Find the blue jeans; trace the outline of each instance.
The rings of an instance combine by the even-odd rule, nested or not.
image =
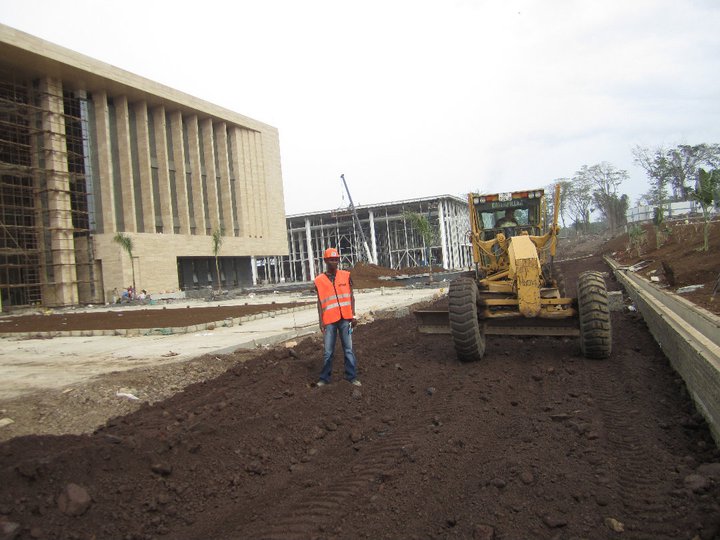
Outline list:
[[[329,383],[331,378],[332,370],[332,365],[336,342],[338,332],[339,333],[344,353],[345,377],[348,381],[354,381],[356,378],[356,369],[357,361],[352,348],[351,321],[342,319],[336,322],[326,325],[324,336],[324,350],[323,365],[319,380]]]

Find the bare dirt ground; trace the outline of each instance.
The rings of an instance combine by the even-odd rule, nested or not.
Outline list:
[[[19,437],[0,444],[0,523],[8,531],[17,525],[17,538],[523,538],[716,538],[720,529],[720,455],[683,386],[635,312],[613,313],[614,353],[608,361],[583,360],[575,339],[492,337],[482,363],[458,364],[447,336],[420,336],[411,317],[359,326],[354,335],[363,385],[360,389],[341,381],[341,363],[336,364],[335,383],[323,388],[311,387],[319,368],[319,338],[305,339],[293,351],[280,347],[247,359],[227,355],[228,370],[215,378],[193,384],[169,398],[109,420],[92,435]],[[607,270],[598,256],[562,264],[568,286],[582,269]]]
[[[720,278],[720,221],[711,222],[708,251],[700,251],[703,244],[703,223],[698,221],[688,222],[678,221],[667,224],[665,232],[661,232],[660,244],[657,243],[656,229],[649,225],[644,226],[645,236],[637,246],[632,246],[627,234],[619,236],[604,245],[603,252],[610,254],[623,264],[632,265],[641,261],[646,261],[650,264],[638,272],[644,277],[657,279],[658,284],[676,292],[684,287],[696,285],[702,286],[694,291],[681,293],[683,297],[716,314],[720,314],[720,289],[713,298],[713,289]]]
[[[264,350],[243,350],[231,355],[207,355],[179,363],[140,368],[127,371],[117,371],[97,376],[85,383],[76,383],[59,390],[50,389],[11,399],[0,400],[0,417],[10,417],[14,423],[0,430],[0,441],[15,437],[36,434],[56,435],[89,433],[104,423],[108,418],[128,414],[147,404],[155,403],[171,396],[190,385],[216,377],[237,363],[261,355]],[[138,400],[116,395],[118,393],[134,395]]]
[[[0,334],[10,332],[43,332],[85,330],[103,330],[147,328],[168,328],[189,326],[272,311],[305,305],[302,303],[274,303],[269,304],[239,305],[204,307],[195,307],[184,309],[173,308],[168,309],[118,310],[109,311],[101,310],[83,313],[73,313],[69,312],[45,315],[37,314],[0,317]]]

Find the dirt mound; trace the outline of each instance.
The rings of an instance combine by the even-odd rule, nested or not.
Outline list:
[[[0,317],[0,333],[19,332],[49,332],[58,331],[162,328],[183,327],[250,315],[305,305],[305,303],[273,303],[267,304],[204,307],[159,309],[130,310],[97,311],[82,313],[68,313],[44,315],[27,315]]]
[[[584,235],[576,236],[572,236],[562,237],[558,239],[557,255],[556,260],[567,260],[594,254],[597,254],[602,245],[610,239],[609,235]]]
[[[632,265],[642,261],[650,261],[649,265],[638,272],[649,279],[654,278],[659,284],[677,292],[680,288],[693,285],[703,285],[698,290],[682,294],[683,297],[715,313],[720,315],[720,290],[713,300],[712,291],[720,275],[720,221],[711,223],[709,242],[709,251],[699,251],[703,244],[703,224],[698,222],[675,222],[668,224],[666,232],[662,234],[658,245],[656,229],[650,225],[643,225],[644,239],[632,246],[628,234],[621,235],[605,243],[601,252],[610,255],[624,265]]]
[[[320,340],[303,340],[293,352],[278,348],[231,369],[216,379],[196,384],[167,400],[110,421],[91,436],[27,436],[0,444],[0,521],[18,524],[18,538],[393,538],[608,538],[620,526],[629,538],[711,538],[719,531],[719,486],[711,479],[715,465],[699,467],[720,457],[683,387],[636,313],[614,313],[614,355],[608,362],[588,361],[581,357],[576,339],[492,337],[482,363],[458,364],[448,336],[420,336],[411,317],[359,326],[354,334],[363,387],[357,388],[341,381],[341,362],[337,363],[333,385],[311,388],[320,367]],[[580,266],[562,265],[567,279],[573,281]],[[583,268],[604,268],[597,257],[583,262]]]
[[[406,284],[391,280],[381,280],[380,277],[388,276],[393,277],[401,274],[397,271],[390,268],[382,267],[377,265],[364,263],[359,263],[350,269],[354,287],[358,289],[376,288],[383,287],[401,287]]]
[[[350,269],[352,275],[365,278],[376,278],[382,276],[396,276],[402,274],[398,270],[367,263],[359,263]]]
[[[429,267],[411,267],[399,269],[393,269],[372,264],[364,263],[359,263],[350,269],[354,285],[357,289],[385,287],[401,287],[407,285],[401,281],[386,280],[378,279],[381,277],[395,277],[403,275],[415,275],[429,273]],[[444,268],[435,266],[433,272],[443,272]]]

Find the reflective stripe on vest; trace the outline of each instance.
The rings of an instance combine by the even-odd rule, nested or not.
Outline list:
[[[336,272],[334,284],[324,273],[318,276],[315,280],[318,296],[321,306],[323,324],[327,325],[336,322],[341,319],[353,319],[351,295],[350,272],[339,270]]]

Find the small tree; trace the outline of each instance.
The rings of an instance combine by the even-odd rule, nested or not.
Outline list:
[[[646,231],[641,225],[635,224],[630,227],[628,232],[630,243],[628,249],[635,249],[638,258],[641,256],[643,246],[646,242]]]
[[[653,224],[655,229],[656,239],[656,249],[659,249],[663,244],[665,240],[665,231],[666,233],[664,214],[664,209],[662,205],[654,207]]]
[[[406,211],[403,216],[410,222],[412,226],[422,239],[425,246],[426,254],[430,269],[430,281],[433,280],[432,274],[433,274],[431,251],[431,246],[436,242],[437,236],[436,232],[425,215],[419,213]]]
[[[578,232],[581,227],[585,233],[589,232],[589,225],[590,215],[593,209],[593,186],[589,177],[586,173],[586,166],[574,176],[566,194],[567,207],[576,225]]]
[[[213,230],[211,238],[212,244],[212,252],[215,259],[215,263],[217,276],[217,289],[219,293],[221,289],[221,279],[219,267],[219,255],[222,245],[224,232],[222,228],[217,228]]]
[[[710,214],[710,208],[713,204],[714,196],[720,182],[720,169],[711,170],[710,172],[700,169],[697,185],[694,189],[689,189],[690,198],[698,202],[701,206],[704,219],[704,239],[702,251],[709,251]]]
[[[133,243],[132,238],[122,233],[117,232],[113,239],[116,243],[120,245],[123,250],[128,254],[131,263],[132,277],[133,294],[135,294],[137,290],[136,286],[134,266],[133,247]]]

